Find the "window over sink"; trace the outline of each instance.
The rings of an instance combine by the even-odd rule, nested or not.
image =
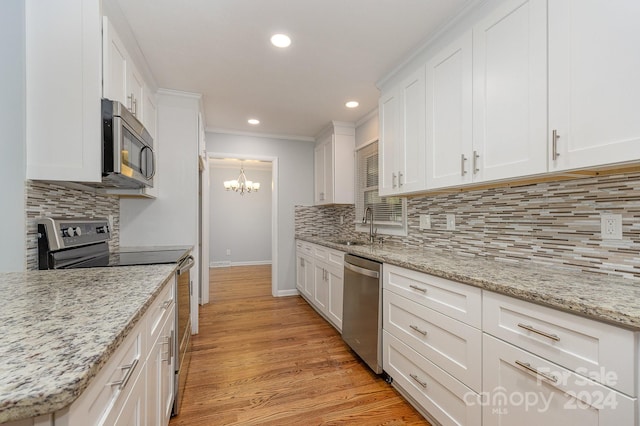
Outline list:
[[[374,220],[374,226],[379,234],[392,235],[407,235],[406,204],[406,198],[396,197],[380,197],[378,191],[379,180],[378,175],[378,140],[356,150],[356,231],[368,232],[370,226],[362,223],[367,206],[372,208]]]

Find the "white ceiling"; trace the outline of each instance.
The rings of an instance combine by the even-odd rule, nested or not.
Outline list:
[[[133,0],[117,0],[160,87],[203,94],[207,129],[307,138],[315,137],[331,120],[356,121],[376,109],[379,92],[375,84],[473,0]],[[268,40],[276,32],[287,33],[292,39],[292,45],[284,50],[273,47]],[[353,111],[344,107],[344,102],[352,99],[359,101],[361,106]],[[260,119],[261,125],[251,126],[246,122],[251,116]]]

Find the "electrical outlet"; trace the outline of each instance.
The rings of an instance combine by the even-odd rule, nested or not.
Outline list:
[[[420,230],[431,229],[431,219],[429,214],[421,214],[419,217],[420,220],[419,227]]]
[[[341,225],[344,224],[344,215],[340,215],[340,223]]]
[[[456,228],[455,214],[446,214],[446,229],[449,230],[455,230]]]
[[[616,214],[601,214],[601,239],[606,240],[622,240],[622,215]]]
[[[226,249],[226,255],[229,256],[231,255],[231,249]]]

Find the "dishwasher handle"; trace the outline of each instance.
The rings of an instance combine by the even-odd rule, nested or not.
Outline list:
[[[345,268],[362,275],[378,279],[380,275],[378,271],[374,271],[357,266],[346,262],[345,261],[344,266]]]
[[[177,275],[180,275],[184,273],[190,269],[195,265],[195,261],[193,257],[194,256],[189,256],[181,262],[178,266],[177,273]]]

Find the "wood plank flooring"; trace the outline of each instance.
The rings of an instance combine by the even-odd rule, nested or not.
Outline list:
[[[188,373],[181,414],[171,420],[170,426],[199,425],[430,425],[394,389],[368,369],[344,344],[337,331],[324,320],[299,296],[275,298],[271,296],[271,266],[215,268],[210,271],[210,304],[200,307],[200,334],[194,336],[191,366]]]

